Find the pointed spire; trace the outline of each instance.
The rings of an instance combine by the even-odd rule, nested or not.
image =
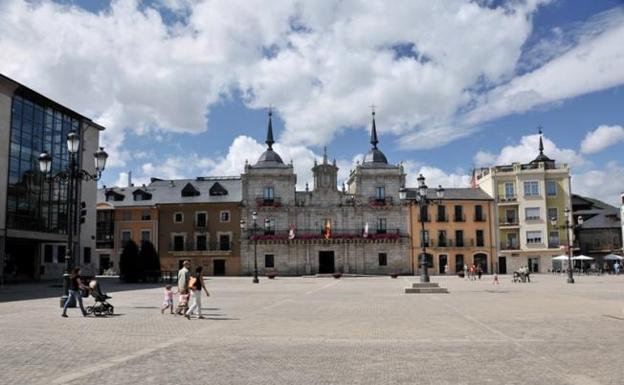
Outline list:
[[[542,125],[538,126],[539,138],[539,151],[540,155],[543,155],[544,146],[543,145],[542,134],[543,136]]]
[[[268,124],[267,137],[265,142],[268,146],[268,150],[272,150],[272,146],[274,143],[272,125],[272,109],[273,108],[269,107],[269,114],[268,112],[269,118]]]
[[[328,158],[327,157],[327,146],[324,146],[323,162],[326,166]]]
[[[373,149],[377,149],[377,144],[379,143],[378,139],[377,134],[375,119],[375,114],[374,107],[373,105],[372,118],[371,141],[369,142],[373,145]]]

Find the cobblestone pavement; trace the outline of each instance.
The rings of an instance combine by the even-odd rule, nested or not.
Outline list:
[[[262,279],[259,285],[253,285],[250,278],[213,278],[206,281],[212,296],[203,300],[204,321],[160,314],[161,287],[103,285],[112,292],[116,315],[108,318],[82,317],[77,309],[70,309],[68,319],[61,318],[57,297],[32,299],[32,286],[28,286],[27,300],[13,300],[19,287],[0,288],[0,302],[4,295],[12,298],[0,303],[0,336],[3,346],[0,367],[2,384],[202,384],[532,384],[624,384],[624,367],[622,360],[624,333],[624,276],[579,277],[574,285],[567,284],[564,276],[536,275],[531,284],[513,284],[508,277],[501,277],[502,285],[493,286],[489,275],[474,283],[454,277],[432,277],[450,290],[450,294],[405,294],[401,291],[417,278],[360,277],[356,278],[294,278]]]

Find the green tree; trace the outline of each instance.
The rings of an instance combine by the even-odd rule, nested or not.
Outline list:
[[[124,245],[120,258],[119,266],[120,270],[120,279],[125,282],[137,282],[142,275],[142,268],[139,256],[139,249],[137,245],[133,240],[129,240]]]
[[[149,241],[143,241],[141,245],[141,249],[139,253],[139,259],[142,266],[142,275],[144,280],[150,282],[156,282],[160,275],[160,258],[153,244]]]

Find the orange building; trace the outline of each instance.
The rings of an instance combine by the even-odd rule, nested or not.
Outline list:
[[[485,273],[497,270],[492,261],[496,254],[496,240],[492,220],[494,216],[494,200],[479,188],[450,188],[444,190],[444,197],[439,204],[428,205],[421,213],[417,202],[411,201],[409,208],[409,219],[411,240],[411,256],[413,269],[416,273],[420,265],[419,260],[424,245],[426,252],[429,270],[429,274],[455,274],[463,269],[464,265],[479,264]],[[433,201],[436,197],[436,189],[430,189],[428,195]],[[424,233],[421,219],[421,215],[424,223]],[[412,191],[416,189],[407,189]]]

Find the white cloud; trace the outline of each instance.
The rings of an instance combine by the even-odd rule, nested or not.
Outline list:
[[[474,156],[473,160],[477,166],[488,166],[510,164],[515,162],[522,163],[528,163],[537,157],[539,153],[539,134],[523,136],[520,140],[520,143],[503,147],[499,153],[493,153],[486,151],[480,151]],[[544,136],[543,141],[545,155],[559,163],[565,163],[571,166],[580,166],[588,163],[582,156],[572,149],[566,149],[558,148],[555,143]]]
[[[624,192],[624,167],[615,161],[607,162],[605,169],[595,169],[582,173],[572,175],[572,192],[578,194],[599,199],[618,207],[620,204],[620,194]]]
[[[618,7],[600,17],[600,23],[592,22],[587,29],[585,38],[581,38],[578,44],[561,55],[554,58],[542,66],[527,74],[517,77],[479,97],[477,107],[466,116],[466,123],[472,125],[514,113],[521,113],[536,107],[619,85],[624,83],[624,14],[624,10]]]
[[[617,125],[612,126],[604,125],[600,125],[596,130],[588,132],[587,134],[581,143],[581,152],[585,154],[590,154],[599,152],[610,146],[617,144],[619,142],[624,141],[624,127]]]

